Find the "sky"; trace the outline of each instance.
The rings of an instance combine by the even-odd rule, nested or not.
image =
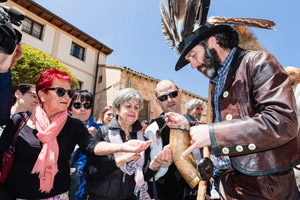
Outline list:
[[[159,7],[160,0],[87,0],[83,1],[75,0],[34,0],[39,4],[114,50],[108,57],[106,64],[120,66],[124,66],[157,79],[172,79],[179,87],[201,96],[207,98],[208,94],[208,79],[195,69],[193,69],[188,65],[179,71],[175,72],[175,65],[178,58],[174,49],[170,49],[167,44],[161,29],[161,21]],[[265,49],[273,53],[282,66],[294,66],[300,69],[300,32],[298,11],[300,7],[300,0],[294,0],[284,1],[276,0],[211,0],[210,9],[208,13],[208,17],[212,16],[229,17],[248,17],[272,20],[277,24],[274,27],[277,31],[256,28],[250,28],[252,32]]]

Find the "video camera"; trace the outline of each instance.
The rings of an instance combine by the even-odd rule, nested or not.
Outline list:
[[[22,35],[19,31],[13,28],[12,24],[17,25],[15,26],[20,26],[25,18],[25,16],[21,13],[15,9],[7,7],[8,6],[0,6],[0,50],[9,55],[13,53],[15,49],[17,44],[21,41]],[[0,0],[0,4],[2,2],[6,2],[6,0]]]

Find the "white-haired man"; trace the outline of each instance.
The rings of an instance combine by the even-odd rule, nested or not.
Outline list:
[[[196,120],[200,121],[203,109],[203,101],[199,99],[192,99],[186,103],[185,106],[185,110],[187,114],[188,117],[192,117],[190,118],[194,121],[198,121]]]

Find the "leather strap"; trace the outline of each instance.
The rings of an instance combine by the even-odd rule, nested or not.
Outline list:
[[[21,122],[18,128],[18,129],[15,134],[11,145],[10,148],[14,148],[16,143],[17,137],[19,133],[22,128],[26,123],[28,120],[30,116],[31,115],[26,112],[25,113],[24,111],[22,120]]]

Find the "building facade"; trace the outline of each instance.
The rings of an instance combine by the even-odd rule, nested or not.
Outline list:
[[[144,100],[144,105],[143,109],[139,112],[139,120],[145,120],[149,121],[154,118],[160,115],[162,111],[159,105],[155,101],[155,88],[157,84],[160,80],[135,71],[129,68],[122,66],[117,66],[99,65],[99,71],[98,84],[96,93],[95,97],[95,101],[98,102],[98,106],[94,108],[94,115],[96,119],[98,119],[100,112],[104,107],[108,105],[112,105],[113,99],[116,93],[120,90],[126,88],[132,88],[138,91],[142,96]],[[186,90],[182,89],[183,93],[181,103],[182,111],[184,111],[185,103],[194,98],[201,99],[204,103],[203,107],[204,109],[201,119],[201,123],[206,121],[206,115],[207,99],[199,96],[190,92]]]
[[[106,65],[106,60],[113,50],[86,33],[82,31],[32,0],[7,0],[6,5],[19,11],[25,15],[25,19],[20,27],[15,27],[23,34],[21,44],[29,45],[36,49],[42,50],[55,59],[57,59],[67,67],[75,76],[80,84],[81,89],[85,89],[91,91],[95,97],[93,113],[95,119],[98,119],[101,110],[106,106],[112,104],[116,92],[124,88],[130,87],[140,92],[144,99],[144,106],[139,115],[139,119],[148,121],[158,116],[162,111],[160,107],[155,101],[155,88],[159,80],[125,67],[117,66],[110,66]],[[183,89],[182,106],[183,111],[185,103],[191,99],[195,98],[204,100],[204,109],[208,100]],[[206,112],[204,110],[201,121],[205,121]]]
[[[98,67],[98,64],[105,64],[108,55],[112,53],[113,50],[61,18],[32,0],[8,0],[6,4],[10,7],[16,9],[25,15],[25,19],[20,27],[14,27],[17,29],[23,34],[21,43],[43,51],[55,59],[57,59],[67,67],[76,77],[80,85],[81,89],[86,89],[92,92],[95,92],[96,75]]]

